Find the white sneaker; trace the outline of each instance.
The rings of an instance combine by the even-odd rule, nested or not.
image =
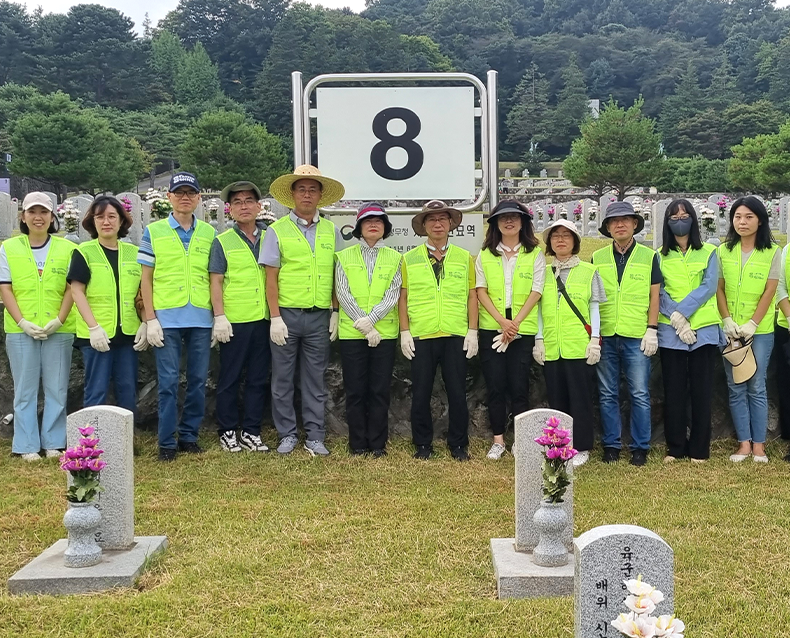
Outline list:
[[[769,463],[769,459],[766,454],[761,456],[755,455],[753,457],[753,462],[758,463]]]
[[[730,455],[729,460],[734,463],[739,463],[743,461],[748,458],[751,454],[739,454],[735,453],[735,454]]]
[[[237,440],[236,433],[234,430],[228,430],[223,432],[219,435],[219,439],[221,447],[225,452],[236,453],[243,451]]]
[[[49,449],[45,450],[45,457],[48,458],[58,458],[62,455],[62,451],[57,449]]]
[[[250,451],[265,452],[269,452],[269,447],[264,444],[259,436],[246,432],[242,432],[239,438],[239,443],[243,449],[244,448]]]
[[[589,459],[590,454],[589,451],[580,451],[577,455],[573,457],[572,463],[574,467],[578,467],[584,465]]]
[[[498,443],[494,443],[487,454],[487,458],[491,460],[499,460],[506,451],[506,449],[504,445]]]
[[[25,453],[20,455],[23,460],[31,462],[41,460],[41,456],[37,453]]]

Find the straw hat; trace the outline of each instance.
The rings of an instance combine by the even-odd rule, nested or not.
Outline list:
[[[424,221],[426,216],[432,213],[448,212],[450,219],[450,232],[454,230],[461,224],[462,218],[462,213],[456,209],[449,206],[440,200],[431,200],[424,205],[420,213],[416,214],[412,219],[412,226],[413,230],[417,236],[427,236],[424,226]]]
[[[303,165],[295,168],[294,173],[278,177],[270,186],[270,192],[277,201],[289,208],[293,208],[295,204],[291,187],[295,182],[301,179],[312,179],[322,184],[322,195],[316,207],[322,207],[335,203],[343,198],[345,190],[342,184],[336,180],[323,176],[317,168],[311,165]]]
[[[734,383],[739,384],[747,381],[753,377],[757,370],[757,366],[754,354],[752,348],[752,339],[744,341],[737,339],[729,342],[722,352],[723,355],[731,365],[733,378]]]

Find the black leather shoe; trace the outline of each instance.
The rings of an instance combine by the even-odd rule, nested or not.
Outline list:
[[[631,455],[630,464],[636,466],[644,466],[647,461],[647,455],[648,451],[646,450],[637,449],[632,451]]]
[[[177,450],[173,448],[163,448],[159,448],[158,460],[164,462],[171,462],[175,460],[177,455]]]
[[[380,458],[387,455],[387,453],[386,449],[382,448],[380,449],[376,449],[372,450],[372,456],[375,458]]]
[[[783,460],[787,462],[790,462],[790,453],[787,454],[787,455],[783,457]]]
[[[184,442],[178,441],[178,451],[190,454],[201,454],[205,451],[195,442]]]
[[[421,460],[429,460],[433,453],[433,449],[431,445],[418,445],[414,454],[413,458]]]
[[[450,450],[452,458],[458,461],[469,461],[470,457],[465,447],[455,447]]]
[[[603,463],[615,463],[619,461],[620,453],[620,449],[611,447],[604,447],[603,456]]]
[[[350,451],[351,455],[356,456],[362,456],[368,454],[369,451],[366,449],[351,449]]]

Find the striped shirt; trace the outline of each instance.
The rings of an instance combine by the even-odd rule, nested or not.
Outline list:
[[[357,303],[351,292],[348,280],[340,262],[336,260],[335,271],[335,280],[336,294],[339,304],[350,318],[355,321],[366,316]],[[400,267],[380,302],[374,306],[368,316],[374,324],[387,315],[395,306],[399,299],[402,277]],[[371,248],[366,242],[361,240],[360,244],[362,257],[368,272],[369,283],[371,282],[379,248],[385,246],[384,242],[380,240]]]

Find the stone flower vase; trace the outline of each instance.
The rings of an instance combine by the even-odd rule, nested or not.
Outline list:
[[[539,541],[533,552],[533,562],[537,565],[548,567],[559,567],[567,564],[569,556],[563,541],[563,533],[568,524],[568,517],[561,503],[552,503],[542,500],[540,506],[536,511],[533,517],[533,521],[539,533]]]
[[[65,513],[63,521],[68,533],[68,546],[64,553],[64,563],[66,567],[88,567],[98,564],[102,559],[102,550],[95,540],[95,535],[101,520],[101,513],[92,502],[69,502],[69,507]]]

